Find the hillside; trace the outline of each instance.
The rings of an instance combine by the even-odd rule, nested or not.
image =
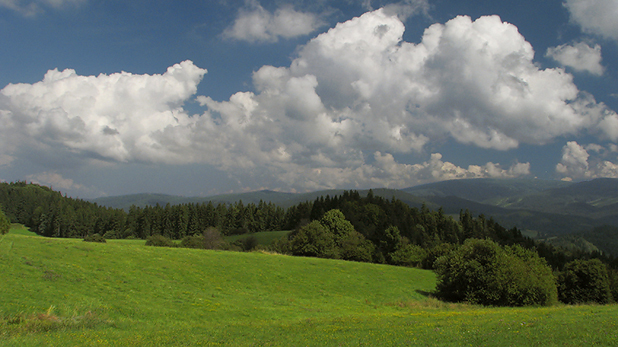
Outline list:
[[[401,267],[255,253],[243,253],[148,247],[138,240],[109,241],[105,244],[93,244],[74,239],[52,239],[11,233],[0,237],[0,278],[4,294],[0,296],[0,339],[3,346],[62,346],[71,345],[192,346],[203,345],[248,346],[262,345],[279,346],[353,346],[432,345],[441,346],[464,345],[613,345],[615,336],[617,306],[563,306],[521,309],[477,307],[442,303],[426,297],[436,284],[433,272]],[[565,326],[574,328],[565,335]]]
[[[549,189],[535,193],[522,196],[512,197],[497,204],[503,207],[513,209],[523,209],[539,211],[549,213],[584,216],[596,219],[607,218],[615,218],[618,213],[618,179],[603,178],[576,183],[564,187]]]
[[[453,196],[472,201],[492,205],[499,205],[500,200],[520,196],[524,196],[541,192],[549,189],[566,187],[573,183],[568,182],[551,180],[529,179],[462,179],[460,180],[451,180],[421,185],[403,189],[403,191],[420,197],[428,197],[432,196],[443,197]]]

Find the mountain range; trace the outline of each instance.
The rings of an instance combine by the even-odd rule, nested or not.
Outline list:
[[[467,209],[474,214],[493,218],[507,228],[517,227],[526,235],[540,239],[563,241],[565,237],[581,237],[596,227],[607,226],[612,230],[618,230],[618,179],[600,178],[594,180],[578,182],[532,179],[470,179],[443,181],[398,190],[394,189],[371,189],[374,195],[401,200],[411,206],[420,207],[424,204],[431,209],[443,208],[444,212],[457,218],[461,210]],[[285,208],[306,201],[312,201],[321,196],[334,196],[342,194],[345,190],[326,190],[307,193],[287,193],[263,190],[246,193],[219,195],[207,197],[187,197],[159,194],[140,194],[98,198],[91,201],[104,206],[127,209],[132,205],[138,206],[209,202],[230,204],[240,201],[247,203],[271,202]],[[358,190],[362,197],[367,195],[370,190]]]

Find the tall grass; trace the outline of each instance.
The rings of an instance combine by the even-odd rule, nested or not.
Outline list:
[[[281,346],[436,345],[617,345],[616,306],[560,306],[547,308],[499,309],[442,303],[427,296],[435,286],[435,275],[429,271],[380,265],[256,253],[244,253],[170,248],[144,247],[143,242],[117,241],[101,244],[65,239],[51,239],[22,235],[11,232],[0,240],[0,346],[158,346],[217,345],[240,346],[265,345]]]

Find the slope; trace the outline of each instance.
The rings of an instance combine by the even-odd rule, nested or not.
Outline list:
[[[379,265],[255,253],[240,253],[145,247],[142,241],[115,241],[104,244],[93,244],[73,239],[49,239],[10,233],[0,237],[0,279],[3,285],[0,300],[0,339],[2,346],[107,346],[197,346],[210,345],[233,346],[301,346],[484,345],[613,345],[616,341],[616,322],[617,306],[564,306],[537,308],[485,308],[441,303],[424,297],[435,287],[435,276],[429,271]]]

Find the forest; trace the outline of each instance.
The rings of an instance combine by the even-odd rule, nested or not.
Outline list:
[[[97,235],[103,239],[120,239],[131,238],[148,239],[150,244],[175,245],[161,240],[182,240],[181,244],[196,248],[211,248],[193,242],[213,237],[213,230],[222,235],[250,234],[263,231],[290,230],[288,235],[269,246],[269,250],[286,254],[410,266],[440,271],[440,257],[444,276],[448,275],[448,268],[455,268],[457,264],[451,263],[446,268],[447,260],[454,261],[453,255],[471,248],[489,254],[483,262],[494,264],[505,259],[525,259],[524,268],[512,270],[521,272],[531,271],[546,266],[557,280],[558,289],[562,285],[581,286],[579,277],[588,276],[588,272],[601,271],[601,286],[606,289],[598,298],[565,298],[565,288],[558,292],[564,302],[592,301],[607,303],[618,297],[618,261],[613,257],[601,253],[565,249],[537,241],[525,236],[516,228],[507,229],[484,215],[474,216],[462,209],[457,219],[445,214],[442,209],[430,210],[424,205],[420,208],[411,207],[402,201],[375,196],[371,191],[363,198],[357,191],[347,191],[337,196],[324,196],[292,206],[286,209],[269,202],[221,204],[206,203],[140,207],[132,206],[128,211],[100,206],[94,203],[67,197],[47,187],[25,182],[0,183],[0,207],[11,222],[21,223],[43,237],[88,238]],[[220,242],[210,243],[219,248],[248,250],[256,246],[235,248]],[[461,288],[449,287],[443,278],[443,290],[461,291]],[[492,244],[474,244],[469,240],[484,240]],[[462,257],[478,263],[478,259],[462,253]],[[470,297],[460,296],[453,299],[471,301]],[[505,305],[514,305],[505,298]]]

